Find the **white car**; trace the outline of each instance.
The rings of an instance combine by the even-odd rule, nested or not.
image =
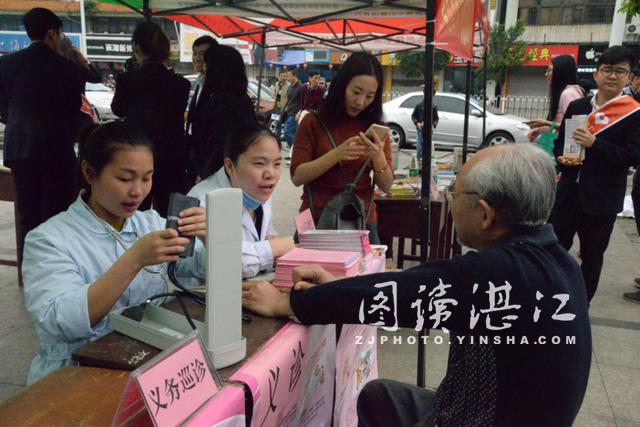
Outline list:
[[[114,90],[107,86],[101,83],[93,83],[87,82],[85,88],[85,94],[87,98],[97,112],[101,121],[117,120],[117,116],[111,111],[111,104],[114,94]]]
[[[482,142],[482,104],[475,98],[470,98],[468,145],[469,150],[474,151],[482,147],[510,143],[517,143],[528,142],[527,134],[531,128],[524,123],[527,119],[511,115],[502,114],[487,106],[486,125],[486,138]],[[433,141],[437,149],[450,149],[454,147],[462,147],[464,120],[465,98],[462,94],[437,92],[434,97],[434,103],[438,108],[439,121],[433,135]],[[385,120],[391,131],[391,142],[397,144],[403,148],[416,143],[416,128],[411,118],[414,109],[423,99],[423,92],[411,92],[382,104]]]

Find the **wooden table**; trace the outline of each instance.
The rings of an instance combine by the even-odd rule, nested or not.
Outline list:
[[[162,351],[117,332],[113,332],[73,352],[73,358],[83,366],[69,366],[55,371],[36,383],[24,389],[0,405],[0,426],[109,426],[112,421],[131,371]],[[288,319],[270,319],[251,314],[252,322],[243,324],[242,332],[247,341],[247,356],[243,361],[218,371],[221,380],[226,381],[275,334],[287,323]],[[204,307],[185,301],[191,315],[198,320],[204,319]],[[132,425],[146,425],[146,417],[142,413],[132,421]],[[166,308],[176,309],[177,304],[171,302]],[[145,357],[135,357],[145,353]]]
[[[113,418],[128,378],[128,372],[103,369],[69,366],[56,371],[31,386],[20,391],[0,405],[0,426],[109,426]]]
[[[394,255],[391,250],[394,236],[399,239],[397,259],[397,267],[402,270],[404,261],[411,260],[419,260],[420,258],[414,254],[409,255],[404,252],[405,239],[411,239],[414,247],[421,235],[421,219],[420,198],[418,194],[413,196],[380,196],[375,198],[378,216],[378,232],[382,243],[389,247],[388,256]],[[430,201],[430,241],[428,245],[428,260],[445,259],[451,258],[453,238],[453,225],[448,204],[441,194],[440,198]]]
[[[115,414],[130,372],[162,351],[117,332],[112,332],[74,352],[72,358],[82,366],[69,366],[55,371],[36,383],[24,389],[0,404],[0,426],[67,426],[71,425],[94,426],[110,425]],[[243,361],[218,371],[221,381],[226,381],[273,336],[287,323],[289,319],[269,319],[251,313],[252,322],[243,324],[242,333],[247,340],[247,356]],[[184,301],[193,319],[204,320],[204,307],[187,299]],[[129,425],[147,425],[146,417],[141,413]],[[169,309],[178,311],[178,306],[175,301],[165,305]],[[387,270],[394,271],[394,266],[387,259]]]

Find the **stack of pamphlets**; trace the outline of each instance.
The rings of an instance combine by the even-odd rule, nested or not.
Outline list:
[[[416,195],[416,191],[414,187],[408,184],[404,183],[393,183],[390,189],[390,196],[412,196]]]
[[[369,230],[308,230],[299,235],[299,247],[309,249],[358,252],[363,257],[370,253],[371,249],[369,239]]]
[[[578,115],[580,116],[575,116],[565,119],[565,134],[563,150],[563,157],[573,158],[582,161],[585,159],[585,151],[584,147],[576,142],[573,136],[574,132],[585,125],[586,115]]]
[[[338,277],[349,277],[357,275],[359,272],[361,256],[358,252],[334,251],[299,248],[294,248],[277,260],[273,285],[280,287],[293,287],[292,272],[293,268],[302,265],[317,264],[321,266],[331,274]]]

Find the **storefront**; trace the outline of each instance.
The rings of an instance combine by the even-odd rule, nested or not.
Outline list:
[[[572,45],[527,45],[525,53],[529,59],[524,65],[511,72],[508,76],[508,86],[507,91],[509,96],[547,96],[549,91],[549,86],[545,77],[545,72],[550,62],[554,57],[562,55],[571,55],[577,62],[579,54],[579,45],[576,44]]]

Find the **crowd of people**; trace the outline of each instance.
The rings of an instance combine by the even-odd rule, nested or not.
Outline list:
[[[532,140],[547,132],[556,135],[553,157],[533,144],[515,144],[483,149],[469,160],[446,192],[459,242],[472,250],[451,260],[428,263],[406,271],[339,279],[316,266],[294,269],[294,290],[285,294],[264,280],[243,281],[243,307],[265,316],[294,316],[305,324],[357,323],[450,330],[453,337],[447,373],[436,393],[385,379],[368,383],[358,399],[359,426],[458,425],[571,425],[579,410],[588,382],[592,348],[588,308],[597,288],[605,252],[617,213],[621,211],[629,168],[640,164],[639,75],[634,58],[625,47],[613,46],[600,55],[594,77],[598,91],[590,93],[577,83],[573,57],[554,57],[548,69],[551,102],[548,117],[533,121]],[[112,109],[123,120],[105,124],[83,123],[79,132],[83,84],[95,78],[95,70],[73,48],[59,49],[65,43],[60,19],[48,9],[35,8],[22,19],[32,46],[0,59],[0,115],[6,126],[4,160],[14,173],[20,221],[25,237],[23,268],[26,305],[41,340],[29,374],[28,384],[71,362],[72,351],[109,332],[108,312],[139,303],[168,290],[167,269],[174,268],[179,279],[203,280],[205,273],[205,194],[216,188],[242,189],[243,279],[274,269],[275,260],[295,247],[294,236],[279,236],[274,229],[272,197],[280,179],[283,161],[281,140],[259,124],[247,90],[247,77],[241,54],[205,35],[193,43],[193,66],[199,74],[190,102],[190,83],[168,67],[169,42],[159,26],[149,21],[138,24],[131,38],[137,67],[117,76]],[[275,108],[280,113],[293,185],[304,187],[299,211],[309,208],[315,221],[321,224],[334,200],[349,185],[363,206],[362,220],[372,243],[379,242],[374,186],[388,193],[394,179],[389,138],[367,130],[383,123],[382,106],[383,72],[377,57],[360,51],[349,56],[326,90],[318,73],[310,73],[308,85],[299,81],[294,70],[281,72],[274,88]],[[619,115],[590,121],[571,136],[586,152],[581,162],[563,155],[566,119],[578,116],[591,117],[615,104]],[[169,195],[177,191],[201,199],[201,206],[181,211],[177,230],[165,229]],[[378,317],[374,306],[384,286],[392,288],[397,315]],[[425,310],[445,295],[455,305],[447,316],[428,316]],[[528,345],[522,341],[535,336],[560,336],[574,341]],[[580,242],[581,266],[567,253],[577,232]],[[180,259],[189,237],[197,237],[194,255]],[[487,293],[504,306],[485,310]],[[490,337],[490,345],[467,340],[478,336]],[[420,130],[425,108],[413,118]],[[492,318],[493,311],[521,310]],[[76,139],[80,141],[79,158],[73,150]]]

